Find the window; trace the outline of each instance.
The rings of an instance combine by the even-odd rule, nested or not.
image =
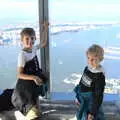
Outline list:
[[[52,86],[53,98],[58,99],[72,99],[72,92],[74,87],[79,81],[81,77],[83,70],[87,63],[86,60],[85,52],[89,46],[95,43],[100,45],[104,48],[105,52],[105,58],[102,64],[104,65],[106,76],[106,83],[105,96],[105,100],[109,100],[109,96],[113,101],[114,97],[116,99],[120,93],[120,72],[119,68],[120,64],[120,12],[120,2],[117,0],[108,1],[104,1],[98,0],[99,1],[91,0],[93,1],[85,0],[49,0],[49,11],[50,25],[51,23],[50,30],[50,73],[52,82]],[[59,95],[56,98],[55,95]]]
[[[16,76],[17,58],[20,47],[20,38],[19,34],[22,28],[27,27],[32,27],[36,30],[37,38],[39,38],[39,24],[38,19],[38,0],[5,0],[0,2],[0,41],[0,62],[1,60],[0,67],[0,89],[4,89],[13,87],[14,86],[17,79]]]

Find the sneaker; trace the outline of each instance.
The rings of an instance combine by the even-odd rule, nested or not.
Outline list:
[[[77,120],[77,117],[75,115],[74,117],[69,119],[70,120]]]
[[[24,115],[19,111],[16,111],[14,112],[16,120],[26,120]]]
[[[46,96],[39,96],[39,98],[38,99],[43,101],[47,101],[47,100]]]
[[[40,112],[38,108],[35,106],[33,106],[28,112],[26,116],[25,115],[26,120],[32,120],[38,118],[40,116]]]

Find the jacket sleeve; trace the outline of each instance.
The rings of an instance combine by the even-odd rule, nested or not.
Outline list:
[[[98,113],[99,108],[103,101],[104,90],[105,84],[105,77],[103,73],[99,78],[100,79],[96,80],[94,86],[95,84],[94,89],[92,96],[91,106],[89,110],[89,113],[93,114],[95,117],[97,112]]]

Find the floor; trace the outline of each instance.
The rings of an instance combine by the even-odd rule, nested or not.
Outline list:
[[[40,107],[42,111],[42,114],[40,119],[38,120],[69,120],[74,117],[76,110],[77,109],[73,101],[53,101],[45,100],[41,100],[40,103]],[[103,109],[105,114],[106,120],[120,120],[120,103],[118,102],[104,102],[103,105]],[[14,116],[15,111],[13,110],[9,111],[5,111],[1,113],[0,114],[0,120],[16,120],[15,115]]]

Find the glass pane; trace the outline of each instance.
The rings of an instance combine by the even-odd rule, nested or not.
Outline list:
[[[102,64],[104,66],[106,75],[106,79],[105,100],[114,100],[118,99],[120,92],[120,72],[118,67],[120,64],[120,30],[119,32],[120,26],[120,2],[117,0],[105,1],[97,0],[99,1],[91,0],[92,1],[86,0],[49,0],[49,9],[50,25],[51,23],[50,30],[50,60],[51,68],[50,66],[52,85],[52,92],[53,98],[58,99],[73,99],[73,94],[72,96],[74,86],[78,83],[81,77],[83,70],[87,63],[85,53],[88,47],[93,44],[99,44],[104,48],[105,52],[105,58]]]
[[[14,86],[17,79],[16,77],[17,59],[20,47],[20,37],[19,35],[22,28],[27,27],[32,27],[36,30],[37,38],[37,40],[39,36],[38,23],[38,0],[3,0],[5,1],[1,1],[0,6],[0,63],[1,61],[0,66],[0,89],[4,89],[13,87]]]

